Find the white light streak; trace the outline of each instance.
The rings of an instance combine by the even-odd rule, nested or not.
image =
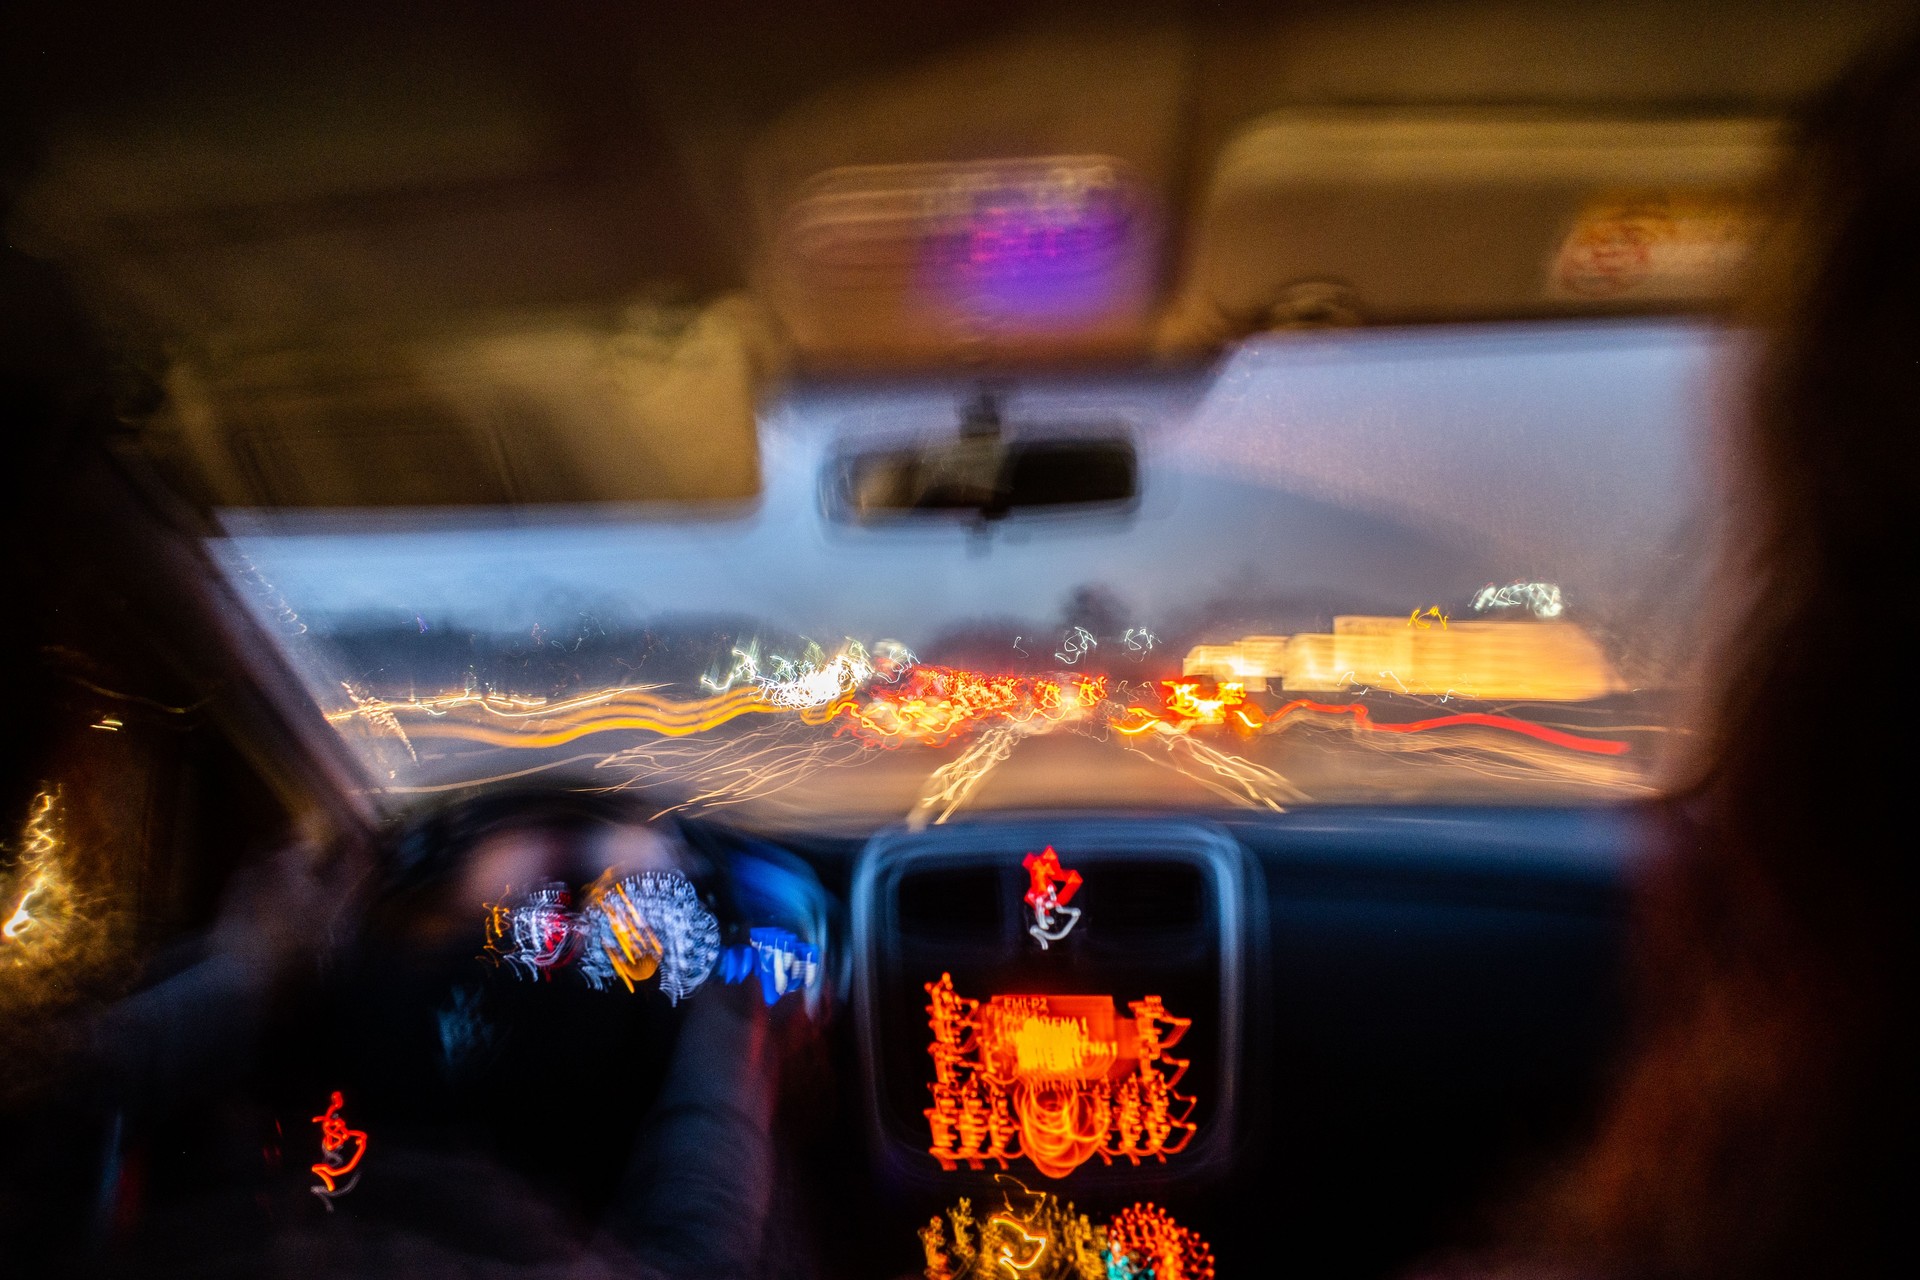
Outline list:
[[[1551,583],[1518,581],[1505,585],[1487,584],[1473,597],[1472,608],[1477,612],[1525,607],[1538,618],[1549,619],[1559,617],[1564,611],[1565,605],[1560,586]]]
[[[1055,652],[1056,659],[1070,666],[1075,665],[1085,655],[1098,646],[1098,639],[1084,627],[1075,626],[1064,637],[1061,651]]]
[[[703,675],[701,685],[715,692],[726,692],[739,683],[754,684],[767,704],[784,709],[801,710],[822,708],[878,679],[896,683],[918,660],[907,647],[892,641],[878,641],[870,651],[858,641],[849,640],[836,655],[823,661],[817,645],[797,660],[776,655],[768,660],[769,674],[762,673],[756,645],[732,649],[733,667],[721,681]]]
[[[1018,725],[1000,724],[986,730],[957,758],[941,766],[930,775],[914,808],[908,818],[908,825],[914,829],[945,822],[963,803],[986,775],[1009,757],[1018,741],[1026,735]]]
[[[9,940],[17,938],[33,926],[34,922],[29,910],[32,901],[43,892],[45,887],[37,875],[34,880],[27,888],[20,899],[15,911],[4,927],[0,929],[0,934]]]

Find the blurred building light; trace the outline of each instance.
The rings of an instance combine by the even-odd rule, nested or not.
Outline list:
[[[1326,691],[1383,683],[1410,694],[1496,699],[1583,701],[1622,691],[1628,687],[1587,631],[1572,622],[1471,621],[1421,629],[1398,617],[1337,616],[1331,633],[1247,637],[1232,645],[1197,645],[1186,654],[1182,674],[1234,681],[1249,691],[1276,685],[1289,690]]]

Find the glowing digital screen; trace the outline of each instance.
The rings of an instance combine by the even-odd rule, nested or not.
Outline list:
[[[1250,693],[1278,687],[1301,692],[1380,686],[1404,693],[1483,699],[1584,701],[1623,691],[1627,684],[1586,629],[1563,618],[1564,604],[1557,587],[1540,583],[1517,583],[1507,587],[1486,587],[1474,599],[1475,612],[1525,610],[1534,617],[1454,621],[1433,604],[1417,608],[1406,618],[1361,615],[1337,616],[1331,632],[1246,637],[1232,645],[1197,645],[1186,654],[1182,673],[1236,681]]]
[[[1123,1016],[1108,996],[997,995],[984,1002],[961,997],[945,973],[939,981],[927,984],[933,1104],[925,1110],[931,1136],[930,1153],[948,1171],[962,1163],[979,1170],[990,1160],[1003,1168],[1022,1157],[1047,1178],[1063,1178],[1091,1158],[1163,1161],[1185,1149],[1197,1128],[1191,1119],[1197,1100],[1176,1090],[1190,1063],[1171,1054],[1192,1022],[1171,1015],[1153,994],[1129,1003]]]

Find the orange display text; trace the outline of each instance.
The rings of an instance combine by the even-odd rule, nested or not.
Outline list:
[[[932,1105],[925,1110],[931,1135],[930,1153],[949,1171],[963,1162],[975,1169],[1023,1158],[1046,1177],[1062,1178],[1096,1155],[1106,1164],[1122,1157],[1135,1164],[1180,1153],[1193,1138],[1195,1099],[1176,1088],[1190,1063],[1171,1054],[1189,1029],[1192,1020],[1172,1016],[1154,994],[1129,1003],[1124,1017],[1109,996],[998,995],[983,1003],[960,996],[945,973],[939,981],[926,984],[933,1067]]]

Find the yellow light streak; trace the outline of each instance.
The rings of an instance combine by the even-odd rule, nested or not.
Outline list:
[[[367,698],[353,708],[328,713],[327,720],[336,724],[393,713],[445,715],[472,709],[503,718],[544,718],[561,715],[597,705],[617,696],[625,690],[616,686],[556,702],[547,698],[468,690],[422,699],[396,700]],[[628,686],[631,691],[646,691],[664,686]]]
[[[1038,1276],[1064,1280],[1103,1280],[1111,1274],[1105,1264],[1106,1234],[1070,1203],[1046,1192],[1033,1192],[1010,1175],[998,1174],[995,1179],[1007,1185],[999,1210],[976,1222],[970,1200],[964,1197],[943,1216],[935,1215],[918,1234],[925,1254],[927,1280],[1037,1280]],[[1211,1273],[1189,1273],[1182,1280],[1211,1280]],[[1147,1275],[1144,1269],[1129,1274]]]
[[[632,901],[624,884],[614,883],[612,887],[626,907],[625,913],[609,913],[612,934],[622,954],[614,955],[609,949],[608,956],[614,970],[630,992],[635,990],[637,983],[652,977],[657,970],[664,950],[651,931],[640,923],[641,913]],[[611,871],[603,879],[611,879]]]
[[[386,721],[407,721],[406,734],[417,741],[452,740],[487,746],[527,749],[553,747],[605,732],[635,729],[673,738],[705,732],[744,715],[792,712],[766,702],[757,688],[745,687],[703,699],[678,701],[653,694],[654,685],[605,689],[555,703],[490,694],[463,693],[415,701],[366,700],[352,709],[333,713],[329,719],[338,724],[358,719],[386,728]],[[829,706],[800,713],[806,723],[823,723],[835,708]]]
[[[61,794],[59,787],[44,783],[31,802],[16,845],[17,857],[10,871],[0,877],[0,970],[0,1009],[10,1014],[44,1008],[65,999],[114,960],[109,920],[97,912],[95,899],[81,890],[70,867],[71,853],[65,837]]]
[[[1025,1273],[1037,1265],[1046,1254],[1049,1242],[1047,1237],[1028,1232],[1023,1224],[1004,1214],[1000,1214],[988,1219],[988,1227],[997,1226],[1006,1228],[1018,1235],[1023,1243],[1032,1247],[1023,1261],[1016,1260],[1013,1244],[1002,1237],[997,1262],[1016,1275]]]
[[[23,893],[13,914],[4,927],[0,929],[0,934],[9,940],[15,939],[32,927],[35,922],[29,911],[29,907],[35,897],[39,896],[45,889],[42,877],[36,875]]]
[[[22,853],[21,866],[23,887],[14,910],[4,927],[0,927],[0,936],[9,941],[19,940],[39,923],[30,909],[35,899],[58,888],[57,873],[54,860],[61,847],[56,822],[57,790],[49,788],[40,791],[34,798],[22,834]]]

